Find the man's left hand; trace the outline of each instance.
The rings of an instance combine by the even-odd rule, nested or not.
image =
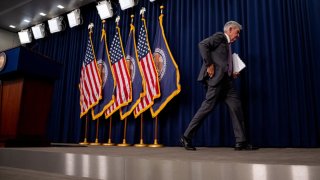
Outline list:
[[[239,77],[240,73],[241,72],[233,72],[233,78],[235,79]]]

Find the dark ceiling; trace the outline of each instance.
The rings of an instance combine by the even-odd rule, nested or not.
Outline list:
[[[97,0],[0,0],[0,28],[12,32],[17,32],[21,30],[25,29],[40,23],[57,16],[73,10],[80,7],[95,1]],[[64,9],[57,8],[58,3],[64,7]],[[48,14],[44,17],[39,14],[41,12]],[[24,18],[30,20],[30,23],[24,22]],[[17,28],[10,28],[9,25],[13,25]]]

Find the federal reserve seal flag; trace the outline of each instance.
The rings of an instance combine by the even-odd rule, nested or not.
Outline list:
[[[159,18],[159,23],[156,30],[156,34],[154,42],[154,51],[153,56],[156,68],[158,73],[160,85],[160,90],[161,94],[160,98],[156,99],[155,100],[151,110],[152,117],[156,117],[172,98],[177,95],[181,91],[180,78],[179,70],[177,65],[173,57],[166,39],[162,23],[164,14],[163,16],[162,12]]]
[[[115,87],[116,85],[114,80],[114,76],[111,69],[110,56],[108,50],[106,33],[106,29],[105,22],[103,22],[103,26],[99,46],[97,57],[97,62],[98,68],[102,82],[101,81],[102,91],[102,98],[99,102],[92,110],[92,115],[93,119],[96,119],[100,117],[104,114],[105,110],[109,108],[114,102],[115,98],[113,92],[114,94]]]
[[[127,64],[131,79],[132,83],[132,102],[122,108],[120,112],[121,112],[120,116],[122,120],[123,119],[130,115],[131,113],[138,104],[139,103],[141,98],[145,95],[145,83],[142,76],[140,65],[137,58],[138,57],[136,48],[135,35],[135,28],[133,24],[131,22],[130,26],[130,30],[129,35],[126,46],[125,51]]]

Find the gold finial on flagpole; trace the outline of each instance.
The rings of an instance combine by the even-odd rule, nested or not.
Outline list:
[[[115,20],[117,27],[119,25],[120,17],[121,16],[117,16]]]
[[[131,17],[131,24],[133,24],[134,17],[133,13],[130,17]]]
[[[142,18],[144,18],[144,14],[146,10],[145,6],[144,8],[143,6],[140,11],[140,16],[141,14]]]
[[[102,19],[103,29],[105,28],[105,22],[107,21],[103,20]]]
[[[162,5],[160,6],[161,12],[162,15],[163,13],[164,6]]]
[[[89,33],[93,33],[92,28],[93,30],[94,25],[95,24],[91,23],[88,25]]]

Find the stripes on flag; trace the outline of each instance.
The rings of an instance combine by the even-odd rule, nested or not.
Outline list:
[[[101,81],[96,62],[96,59],[94,53],[94,49],[92,44],[91,33],[90,31],[89,35],[84,61],[83,60],[81,71],[79,87],[80,91],[80,118],[87,113],[89,109],[96,105],[101,97]]]
[[[144,18],[142,18],[142,26],[141,26],[138,38],[138,56],[141,67],[143,71],[143,75],[145,79],[146,83],[146,94],[145,96],[141,98],[140,102],[137,106],[134,111],[134,116],[136,117],[138,116],[154,104],[153,100],[159,97],[160,97],[160,89],[159,85],[158,74],[155,67],[151,51],[149,45],[148,37],[147,36],[146,23]]]
[[[126,65],[126,61],[125,57],[121,40],[120,29],[117,25],[116,29],[116,33],[113,39],[110,49],[110,54],[112,70],[114,74],[116,82],[115,101],[105,112],[105,118],[106,118],[110,117],[113,113],[123,106],[127,105],[128,103],[132,101],[131,79]]]
[[[125,51],[126,57],[127,65],[130,75],[132,83],[132,102],[120,109],[120,118],[123,119],[130,115],[133,111],[140,101],[141,97],[145,96],[145,82],[143,77],[142,76],[142,70],[138,61],[138,56],[136,47],[135,36],[135,28],[133,24],[130,24],[130,30],[127,42]]]

